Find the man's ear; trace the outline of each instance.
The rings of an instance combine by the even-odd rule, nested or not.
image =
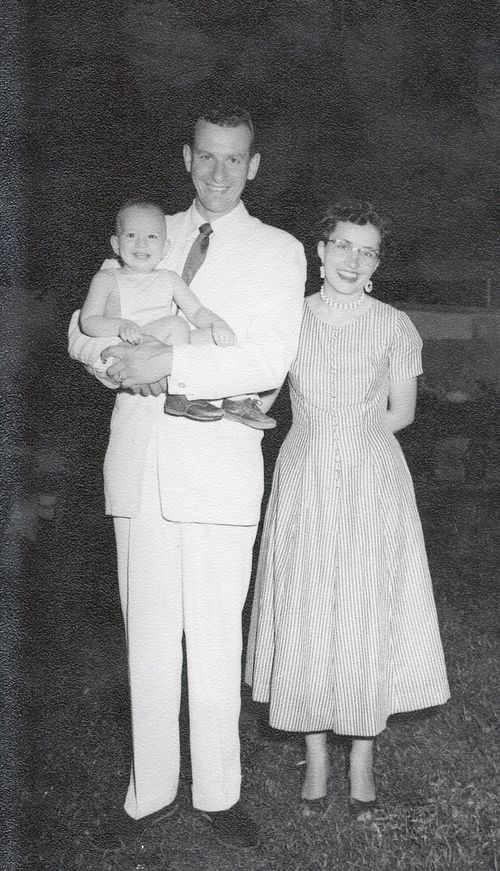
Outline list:
[[[116,235],[112,235],[110,238],[110,243],[114,253],[117,256],[119,256],[119,243],[118,239]]]
[[[189,174],[191,172],[192,160],[192,152],[190,146],[186,143],[183,148],[183,156],[186,170]]]
[[[261,155],[257,152],[250,158],[249,165],[247,175],[247,180],[253,180],[257,173],[260,163]]]

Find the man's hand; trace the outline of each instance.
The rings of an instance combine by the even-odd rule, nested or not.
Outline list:
[[[112,364],[107,370],[107,375],[123,388],[134,388],[160,381],[171,373],[173,358],[173,348],[152,337],[148,336],[143,338],[142,342],[138,345],[119,344],[105,348],[100,355],[104,362],[109,357],[115,358]]]
[[[137,387],[130,388],[130,392],[144,396],[157,396],[167,392],[167,378],[165,377],[159,381],[148,385],[148,384],[141,385]]]

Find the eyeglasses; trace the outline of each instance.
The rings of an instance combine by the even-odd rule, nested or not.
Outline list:
[[[326,244],[331,243],[334,247],[335,253],[342,258],[346,258],[354,252],[358,253],[360,264],[367,266],[375,265],[380,258],[378,252],[371,248],[365,247],[359,248],[353,245],[349,240],[335,238],[326,240]]]

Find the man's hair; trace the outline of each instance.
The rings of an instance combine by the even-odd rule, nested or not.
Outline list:
[[[385,241],[390,231],[390,224],[388,219],[378,213],[372,204],[366,201],[344,200],[328,205],[324,215],[317,225],[317,238],[326,242],[339,222],[349,222],[361,226],[370,224],[379,230],[382,245]]]
[[[117,213],[115,223],[115,232],[118,236],[120,231],[123,217],[125,211],[130,208],[138,208],[158,212],[164,219],[165,215],[163,208],[156,202],[137,197],[139,198],[132,198],[123,203],[120,207]]]
[[[250,115],[247,111],[236,105],[220,103],[205,109],[201,109],[196,116],[191,126],[189,133],[189,145],[193,150],[197,123],[203,120],[218,126],[234,128],[244,126],[250,131],[250,141],[249,148],[251,157],[256,153],[256,139],[254,126]]]

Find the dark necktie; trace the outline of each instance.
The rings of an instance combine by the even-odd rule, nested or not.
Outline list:
[[[199,227],[199,235],[194,241],[190,249],[185,262],[182,273],[182,278],[188,286],[189,285],[203,262],[205,258],[209,243],[209,236],[213,231],[210,223],[205,223]]]

